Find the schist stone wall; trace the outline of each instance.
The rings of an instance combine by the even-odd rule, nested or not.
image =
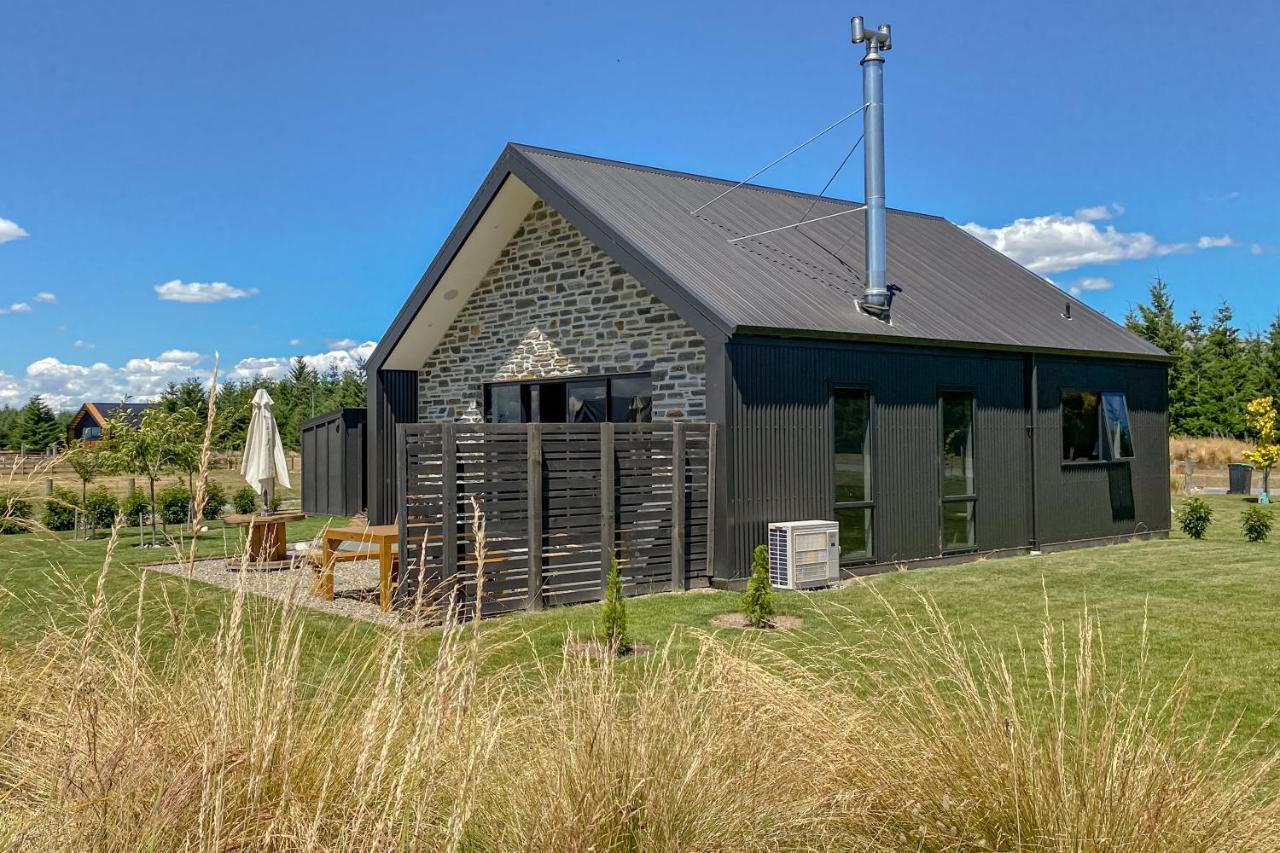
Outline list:
[[[419,418],[421,422],[483,421],[483,387],[485,382],[639,372],[651,373],[654,419],[704,420],[705,416],[705,344],[696,332],[558,214],[538,200],[419,373]]]

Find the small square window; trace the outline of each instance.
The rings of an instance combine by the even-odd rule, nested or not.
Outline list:
[[[1062,461],[1095,461],[1101,459],[1099,424],[1100,395],[1096,392],[1086,391],[1064,391],[1062,395]]]

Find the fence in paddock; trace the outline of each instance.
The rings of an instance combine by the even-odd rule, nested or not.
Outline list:
[[[470,522],[470,499],[476,498],[486,518],[486,555],[482,614],[601,599],[612,556],[616,555],[627,595],[707,586],[714,555],[710,520],[713,516],[716,435],[714,425],[677,423],[644,424],[412,424],[399,427],[398,466],[401,576],[397,594],[402,602],[417,596],[419,575],[424,582],[423,597],[433,601],[456,586],[470,610],[475,604],[476,558]]]

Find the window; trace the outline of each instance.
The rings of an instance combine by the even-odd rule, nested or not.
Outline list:
[[[940,395],[942,494],[942,548],[943,552],[973,548],[976,543],[974,519],[976,499],[974,472],[974,447],[973,442],[974,396],[967,392],[944,392]]]
[[[1125,394],[1115,392],[1103,392],[1102,397],[1102,409],[1108,450],[1112,459],[1123,459],[1134,458],[1134,451]]]
[[[834,422],[835,518],[840,524],[841,561],[847,561],[870,557],[872,553],[873,498],[870,447],[870,394],[866,390],[836,389],[833,395]]]
[[[1107,392],[1064,390],[1062,394],[1062,457],[1064,462],[1116,460],[1133,458],[1134,450],[1125,394],[1118,392]]]
[[[101,440],[102,428],[94,425],[88,427],[84,427],[81,433],[81,437],[86,440]]]
[[[541,381],[488,384],[485,388],[485,421],[495,423],[551,423],[650,422],[652,418],[652,399],[651,380],[648,374],[629,375]]]

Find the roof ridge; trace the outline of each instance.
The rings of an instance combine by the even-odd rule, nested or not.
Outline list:
[[[595,163],[608,166],[708,183],[723,186],[736,186],[738,181],[690,172],[607,158],[511,141],[509,145],[522,153],[531,153]],[[740,188],[795,197],[806,200],[816,200],[854,205],[865,208],[865,201],[807,193],[802,191],[753,183],[742,183]],[[888,207],[887,212],[941,221],[948,221],[944,216],[917,211]]]

